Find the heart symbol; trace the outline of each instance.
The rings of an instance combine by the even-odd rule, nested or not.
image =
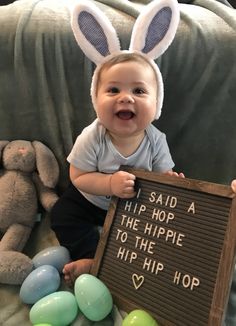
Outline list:
[[[135,288],[136,290],[143,284],[144,280],[144,276],[142,275],[133,274],[132,276],[132,280]]]

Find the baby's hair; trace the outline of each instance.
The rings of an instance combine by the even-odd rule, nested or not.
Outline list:
[[[153,72],[155,80],[157,81],[156,73],[152,65],[151,63],[150,65],[150,60],[148,60],[145,56],[140,53],[136,52],[125,52],[121,53],[111,57],[110,59],[105,62],[98,72],[97,79],[97,81],[96,90],[99,83],[101,75],[103,71],[108,69],[113,66],[120,63],[131,62],[136,62],[140,63],[145,64],[151,68]]]

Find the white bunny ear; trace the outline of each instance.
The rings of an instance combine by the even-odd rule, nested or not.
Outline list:
[[[179,13],[178,4],[177,0],[154,0],[144,8],[144,9],[138,17],[134,25],[131,38],[130,47],[130,51],[140,51],[145,54],[151,59],[156,59],[166,50],[173,40],[178,26],[179,20]]]
[[[98,65],[103,61],[105,57],[111,54],[120,50],[120,45],[118,37],[116,32],[108,18],[103,13],[99,8],[94,5],[89,1],[81,3],[83,2],[77,4],[72,13],[72,18],[71,23],[73,32],[78,44],[87,57],[92,61]]]

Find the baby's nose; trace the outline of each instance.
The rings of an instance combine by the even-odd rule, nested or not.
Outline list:
[[[134,99],[132,95],[129,93],[121,93],[118,101],[120,103],[134,103]]]

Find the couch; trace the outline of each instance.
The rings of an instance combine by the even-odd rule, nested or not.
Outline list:
[[[70,25],[70,12],[75,0],[19,0],[0,8],[0,135],[0,140],[26,139],[43,141],[54,152],[60,167],[60,178],[57,191],[60,195],[69,183],[67,156],[71,149],[77,135],[94,119],[95,115],[90,99],[90,84],[94,65],[85,57],[75,41]],[[160,130],[166,133],[171,152],[176,165],[174,170],[184,172],[186,177],[229,185],[232,179],[236,178],[236,36],[236,12],[227,1],[207,0],[194,0],[190,1],[179,1],[181,16],[180,23],[174,41],[166,52],[157,61],[163,76],[165,88],[165,97],[162,116],[155,124]],[[97,0],[95,4],[106,13],[118,32],[122,48],[127,49],[133,23],[138,14],[149,0]],[[22,325],[26,326],[31,325],[29,318],[30,307],[19,300],[19,286],[1,284],[0,289],[0,325],[9,326]],[[41,250],[57,244],[54,234],[50,229],[49,216],[43,212],[41,221],[36,224],[24,252],[32,257]],[[124,314],[116,308],[103,322],[92,323],[80,316],[72,325],[121,325]],[[225,321],[225,325],[232,326],[236,324],[236,304],[235,300],[236,280],[233,280]]]

